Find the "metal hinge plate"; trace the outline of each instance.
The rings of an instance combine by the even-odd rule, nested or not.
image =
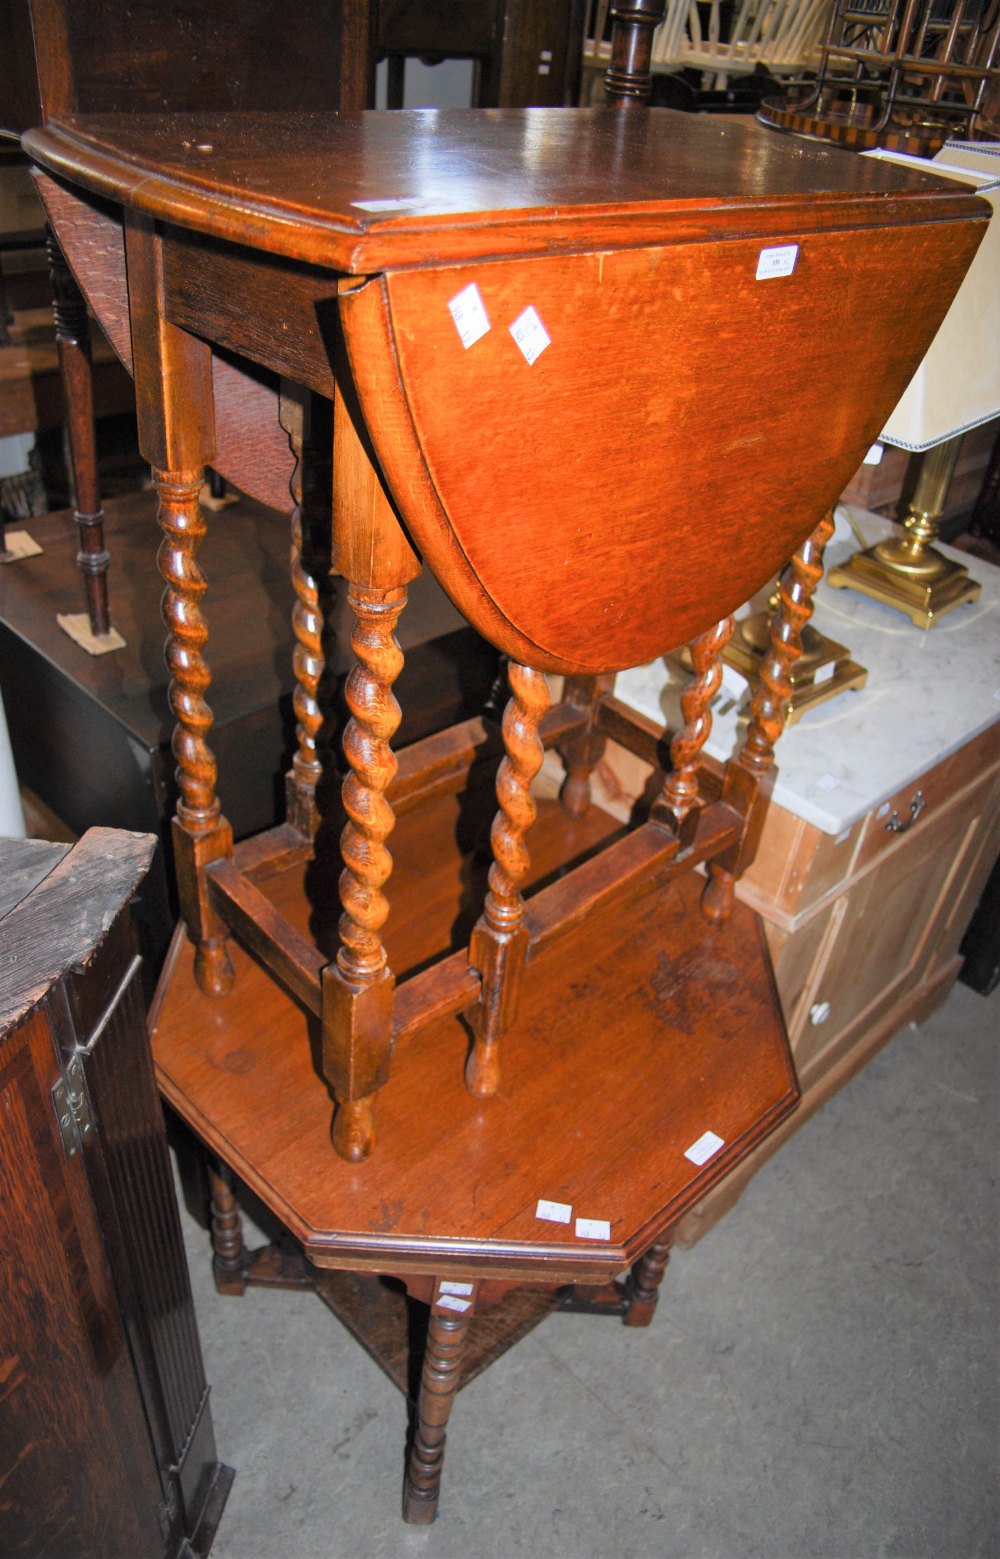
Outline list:
[[[53,1086],[51,1092],[55,1114],[67,1159],[71,1159],[78,1151],[87,1137],[93,1130],[93,1121],[84,1081],[83,1063],[79,1055],[74,1055],[67,1064],[65,1076],[61,1076]]]

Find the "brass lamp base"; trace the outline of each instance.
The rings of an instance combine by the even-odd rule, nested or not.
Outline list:
[[[851,556],[844,564],[831,568],[826,581],[835,588],[851,588],[907,614],[916,627],[927,629],[942,615],[956,607],[974,601],[980,594],[980,583],[970,577],[965,567],[945,557],[931,546],[914,556],[906,538],[894,538]]]
[[[851,588],[907,614],[916,627],[927,629],[943,614],[978,597],[981,588],[962,565],[947,559],[933,546],[949,486],[957,461],[962,436],[953,437],[930,449],[924,458],[902,534],[854,555],[844,564],[830,569],[826,582],[837,588]]]
[[[802,653],[791,670],[791,694],[786,707],[785,726],[792,726],[807,711],[847,691],[861,688],[867,681],[867,669],[851,660],[848,648],[825,637],[809,624],[802,631]],[[770,612],[764,611],[742,619],[723,655],[724,662],[746,677],[753,692],[759,683],[760,669],[770,644]]]

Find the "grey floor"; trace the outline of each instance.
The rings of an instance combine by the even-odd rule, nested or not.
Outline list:
[[[422,1555],[430,1559],[585,1559],[591,1555],[705,1559],[923,1559],[1000,1555],[997,1515],[997,1095],[1000,990],[986,1000],[960,986],[921,1029],[907,1029],[765,1166],[732,1212],[692,1250],[674,1255],[653,1327],[629,1332],[611,1319],[556,1314],[459,1396],[452,1418],[440,1516],[432,1528],[408,1528],[399,1515],[405,1423],[403,1399],[314,1296],[256,1290],[241,1299],[221,1299],[212,1289],[203,1233],[184,1216],[220,1452],[238,1474],[213,1551],[214,1559],[382,1559]]]

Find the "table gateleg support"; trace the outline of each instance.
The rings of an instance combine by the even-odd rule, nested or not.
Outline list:
[[[786,705],[791,693],[791,671],[802,652],[801,633],[813,612],[813,597],[823,571],[823,554],[834,529],[833,514],[829,511],[785,568],[779,581],[779,604],[770,627],[770,648],[762,664],[759,684],[752,701],[750,722],[740,752],[727,763],[722,799],[745,819],[741,840],[709,864],[708,879],[702,899],[702,910],[708,920],[719,923],[732,913],[736,882],[755,857],[774,777],[774,746],[784,727]]]
[[[466,1085],[473,1095],[486,1098],[496,1092],[500,1078],[499,1041],[516,1015],[529,938],[524,920],[525,906],[519,887],[528,872],[530,860],[525,839],[537,813],[530,786],[545,757],[538,731],[539,723],[549,707],[549,689],[543,673],[511,661],[508,668],[511,695],[502,722],[505,756],[497,772],[496,789],[499,806],[491,830],[493,855],[483,913],[473,931],[469,951],[470,964],[481,976],[481,998],[469,1015],[475,1039],[466,1070]]]

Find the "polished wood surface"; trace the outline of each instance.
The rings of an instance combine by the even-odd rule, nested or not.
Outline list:
[[[235,987],[222,1003],[199,993],[182,942],[153,1025],[161,1087],[210,1146],[276,1210],[317,1264],[402,1273],[477,1274],[546,1282],[605,1282],[630,1262],[795,1101],[794,1085],[756,924],[742,913],[706,939],[697,906],[699,879],[691,874],[655,899],[640,896],[625,913],[591,917],[576,939],[532,958],[518,1022],[504,1037],[503,1082],[493,1098],[481,1102],[465,1089],[462,1072],[468,1033],[453,1017],[396,1046],[391,1076],[379,1096],[380,1144],[362,1167],[330,1153],[328,1092],[315,1070],[309,1025],[301,1009],[237,949]],[[390,958],[401,975],[448,944],[462,862],[453,843],[458,798],[399,818],[393,914],[386,931]],[[598,813],[585,825],[569,825],[550,801],[536,825],[538,859],[543,870],[570,845],[615,825]],[[610,1240],[579,1238],[572,1226],[541,1222],[535,1215],[539,1197],[573,1205],[575,1215],[610,1220]],[[283,911],[303,921],[311,912],[294,872],[261,883]],[[709,1128],[727,1145],[701,1170],[683,1154]],[[489,793],[478,802],[488,820]]]
[[[756,130],[618,106],[598,110],[259,116],[71,116],[27,138],[53,211],[71,182],[76,232],[96,223],[109,242],[94,264],[78,244],[76,265],[124,334],[122,242],[142,444],[158,484],[181,801],[175,832],[181,896],[196,962],[179,936],[155,1018],[160,1086],[206,1143],[282,1220],[317,1266],[398,1274],[431,1311],[404,1510],[411,1521],[434,1516],[447,1420],[473,1318],[512,1283],[589,1286],[592,1306],[649,1320],[674,1223],[794,1107],[797,1091],[758,921],[729,901],[702,915],[698,863],[738,872],[754,854],[774,742],[770,706],[759,706],[748,760],[703,794],[698,759],[729,613],[799,546],[773,631],[776,667],[795,659],[797,622],[811,592],[809,538],[932,336],[981,237],[987,208],[953,185],[771,140]],[[210,657],[196,492],[225,399],[216,368],[234,352],[302,383],[334,400],[332,559],[347,579],[353,620],[342,847],[330,851],[336,810],[234,852],[211,753]],[[402,756],[403,806],[394,799],[398,622],[422,564],[511,663],[496,800],[488,887],[476,845],[480,733],[466,728]],[[587,800],[587,771],[599,754],[608,672],[693,637],[698,671],[659,806],[623,836]],[[529,787],[546,743],[564,744],[574,767],[565,805],[536,806]],[[640,75],[654,7],[617,7],[622,76]],[[248,1276],[224,1196],[217,1196],[216,1270],[228,1285]],[[549,713],[543,670],[572,672],[567,701]],[[454,304],[474,289],[482,327],[463,340]],[[543,339],[526,352],[513,329],[531,308]],[[568,1223],[538,1217],[540,1198],[572,1207]],[[880,358],[877,382],[853,371],[860,351]],[[920,278],[919,305],[897,285],[902,265]],[[612,1279],[639,1259],[627,1297]]]
[[[364,114],[70,115],[23,138],[26,151],[43,166],[131,209],[261,250],[322,264],[350,274],[508,253],[551,253],[747,232],[780,230],[792,208],[803,230],[824,227],[835,215],[839,226],[986,216],[972,195],[943,180],[771,136],[757,127],[653,109],[636,116],[611,107],[585,110],[425,110]]]

